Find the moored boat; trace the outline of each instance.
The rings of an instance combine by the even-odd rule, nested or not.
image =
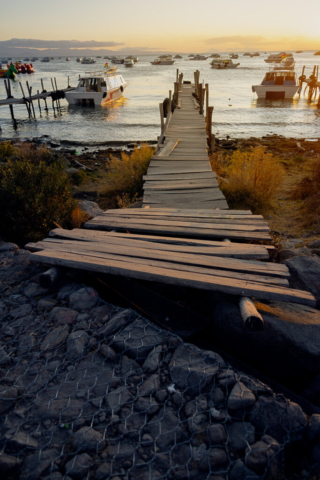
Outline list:
[[[239,55],[237,54],[232,53],[231,55],[230,53],[230,58],[233,59],[238,59],[239,57]]]
[[[281,52],[277,54],[270,54],[268,58],[264,60],[267,63],[279,63],[287,56],[286,52]]]
[[[81,64],[92,64],[96,63],[95,60],[94,61],[92,57],[84,57],[81,62]]]
[[[260,85],[256,85],[252,86],[252,91],[256,93],[259,98],[264,98],[268,100],[292,99],[298,91],[299,85],[297,77],[294,71],[281,69],[281,70],[272,69],[266,73],[264,78]]]
[[[50,57],[45,57],[41,59],[42,64],[43,63],[47,63],[50,62]]]
[[[70,61],[72,60],[68,57],[67,56],[66,61]]]
[[[65,97],[69,104],[72,105],[107,106],[118,100],[123,94],[124,89],[127,87],[127,82],[123,79],[122,75],[118,73],[116,67],[112,67],[102,71],[86,72],[79,76],[78,86],[72,91],[65,93]]]
[[[153,65],[170,65],[174,64],[175,61],[173,60],[171,56],[167,55],[163,56],[161,56],[156,59],[152,62],[149,62]]]
[[[189,59],[191,60],[205,60],[209,57],[207,57],[203,55],[198,54],[193,57]]]
[[[81,57],[77,57],[76,62],[80,63],[81,61],[82,63],[82,58]]]
[[[129,68],[134,66],[134,60],[131,58],[126,58],[124,61],[124,63],[125,67],[129,67]]]
[[[234,64],[230,58],[222,58],[220,59],[214,59],[210,62],[211,68],[218,69],[233,69],[237,68],[240,64],[241,63]]]

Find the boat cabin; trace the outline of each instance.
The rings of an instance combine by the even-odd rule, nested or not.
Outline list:
[[[296,75],[294,71],[290,70],[281,70],[277,71],[274,70],[267,72],[261,84],[262,85],[296,85]]]
[[[125,82],[123,78],[120,74],[117,74],[117,68],[109,68],[105,71],[85,72],[84,76],[79,76],[79,82],[76,90],[84,92],[101,92],[113,90],[121,87]]]

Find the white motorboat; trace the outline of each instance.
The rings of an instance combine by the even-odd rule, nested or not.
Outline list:
[[[95,60],[94,61],[92,57],[84,57],[81,62],[81,64],[92,64],[96,63]]]
[[[66,61],[70,61],[72,60],[68,57],[67,56]]]
[[[112,57],[111,59],[111,63],[116,64],[123,64],[125,60],[123,58],[117,57]]]
[[[286,52],[281,52],[277,54],[270,54],[268,58],[264,60],[267,63],[279,63],[287,56]]]
[[[259,98],[264,98],[268,100],[292,99],[299,89],[299,85],[297,77],[294,71],[281,69],[282,70],[271,69],[266,74],[261,84],[252,86],[252,91],[256,93]]]
[[[126,58],[124,61],[125,68],[126,67],[133,67],[134,65],[134,60],[130,58]]]
[[[207,57],[203,55],[198,54],[193,57],[189,59],[191,60],[205,60],[209,57]]]
[[[281,62],[279,66],[275,66],[274,69],[277,70],[294,70],[295,66],[295,62],[294,58],[292,54],[288,54]]]
[[[79,63],[83,62],[82,61],[82,58],[80,57],[79,57],[75,60]]]
[[[118,73],[116,67],[111,67],[103,71],[85,72],[85,74],[79,75],[79,79],[78,86],[72,91],[65,93],[65,97],[70,105],[78,105],[103,106],[107,106],[118,100],[123,94],[124,89],[127,87],[127,82],[123,79],[122,75]]]
[[[240,64],[241,63],[234,64],[230,58],[222,58],[220,59],[214,59],[210,62],[211,68],[218,69],[233,69],[237,68]]]
[[[41,62],[44,63],[50,62],[50,57],[43,57],[45,58],[41,59]]]
[[[159,57],[152,62],[149,62],[153,65],[170,65],[174,64],[175,61],[173,60],[171,56],[167,55],[165,56],[163,56]]]

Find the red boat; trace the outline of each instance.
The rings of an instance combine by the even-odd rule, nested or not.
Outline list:
[[[24,63],[26,64],[20,64],[17,62],[16,62],[15,66],[18,71],[18,74],[30,74],[35,72],[35,70],[33,66],[33,64],[29,63],[31,64]]]

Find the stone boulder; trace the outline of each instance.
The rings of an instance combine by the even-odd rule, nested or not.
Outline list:
[[[90,201],[85,200],[81,200],[77,202],[81,210],[87,213],[90,217],[91,218],[93,218],[99,215],[102,215],[104,212],[98,205],[97,203]]]
[[[288,259],[284,262],[288,267],[292,276],[291,282],[298,288],[302,289],[307,290],[313,294],[318,299],[320,299],[320,259],[314,257],[304,256],[299,256]]]

